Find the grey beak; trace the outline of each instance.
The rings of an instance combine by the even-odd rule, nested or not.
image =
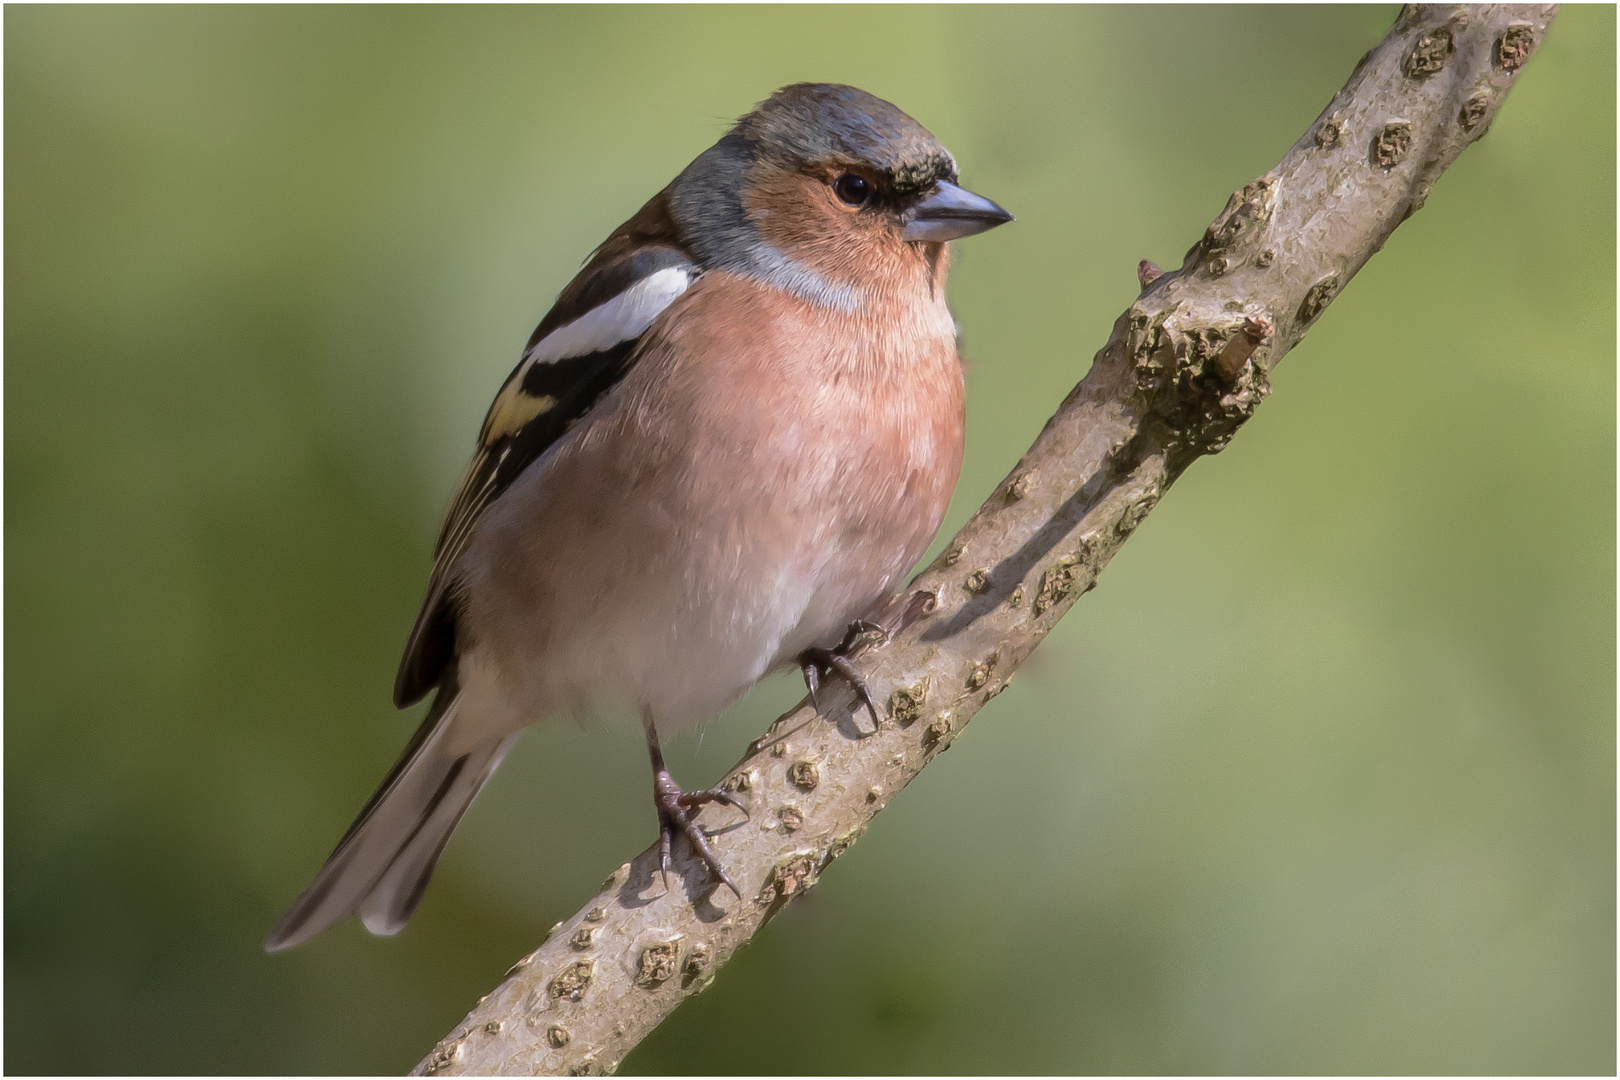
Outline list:
[[[941,179],[932,191],[906,213],[902,236],[905,241],[947,241],[973,235],[1014,220],[1012,215],[992,201]]]

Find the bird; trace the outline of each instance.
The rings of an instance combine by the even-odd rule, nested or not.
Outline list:
[[[598,247],[541,320],[489,409],[435,545],[431,575],[392,690],[399,709],[435,696],[408,745],[312,881],[265,939],[272,953],[302,943],[353,913],[373,935],[395,935],[412,915],[453,830],[527,724],[550,717],[603,711],[639,715],[651,761],[665,883],[673,839],[683,835],[717,882],[740,894],[694,819],[709,802],[749,811],[725,790],[682,791],[664,764],[659,733],[703,722],[769,674],[799,669],[813,698],[825,678],[846,678],[876,720],[877,710],[848,655],[936,535],[959,477],[965,440],[965,389],[956,324],[945,300],[951,242],[1014,220],[1001,206],[960,186],[956,159],[926,128],[890,102],[845,84],[801,83],[781,88],[742,117]]]

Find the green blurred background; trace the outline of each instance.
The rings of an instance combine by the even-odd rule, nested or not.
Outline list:
[[[1017,212],[1018,223],[962,245],[952,289],[970,363],[969,458],[947,531],[963,521],[1026,447],[1134,295],[1138,258],[1174,266],[1229,194],[1279,159],[1394,17],[1391,6],[1355,8],[14,8],[5,17],[5,968],[6,1072],[403,1072],[655,829],[639,735],[559,724],[526,736],[460,831],[415,921],[397,940],[373,940],[351,922],[294,953],[265,957],[259,943],[387,768],[415,721],[389,707],[394,665],[423,588],[437,524],[487,403],[551,299],[590,249],[755,101],[792,80],[850,81],[901,104],[955,150],[967,182]],[[1615,1062],[1615,11],[1571,6],[1561,15],[1497,120],[1275,374],[1276,393],[1223,455],[1194,466],[1003,696],[832,871],[626,1061],[625,1072],[1614,1072]],[[712,781],[800,688],[782,678],[670,749],[683,783]]]

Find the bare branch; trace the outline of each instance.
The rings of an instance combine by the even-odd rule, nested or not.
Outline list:
[[[582,911],[561,924],[417,1068],[418,1074],[584,1074],[608,1072],[685,998],[701,991],[728,959],[862,834],[872,817],[952,741],[1084,592],[1176,478],[1198,457],[1221,450],[1269,392],[1268,374],[1400,223],[1421,206],[1439,175],[1485,129],[1556,12],[1556,6],[1410,6],[1275,169],[1236,192],[1175,272],[1140,266],[1141,296],[1116,322],[1110,339],[1020,463],[890,613],[891,640],[865,651],[860,667],[888,713],[878,730],[841,695],[830,695],[820,715],[804,704],[776,721],[721,783],[752,811],[745,825],[723,806],[704,811],[717,850],[747,898],[739,902],[679,848],[680,877],[664,895],[652,848],[618,869]]]

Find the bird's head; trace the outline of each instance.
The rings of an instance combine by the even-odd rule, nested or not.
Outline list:
[[[955,159],[927,129],[889,102],[847,85],[805,83],[784,87],[743,117],[723,139],[693,163],[669,189],[675,216],[706,263],[763,278],[817,300],[836,303],[874,267],[906,254],[933,263],[940,243],[978,233],[1012,220],[1013,216],[989,200],[959,187]]]

